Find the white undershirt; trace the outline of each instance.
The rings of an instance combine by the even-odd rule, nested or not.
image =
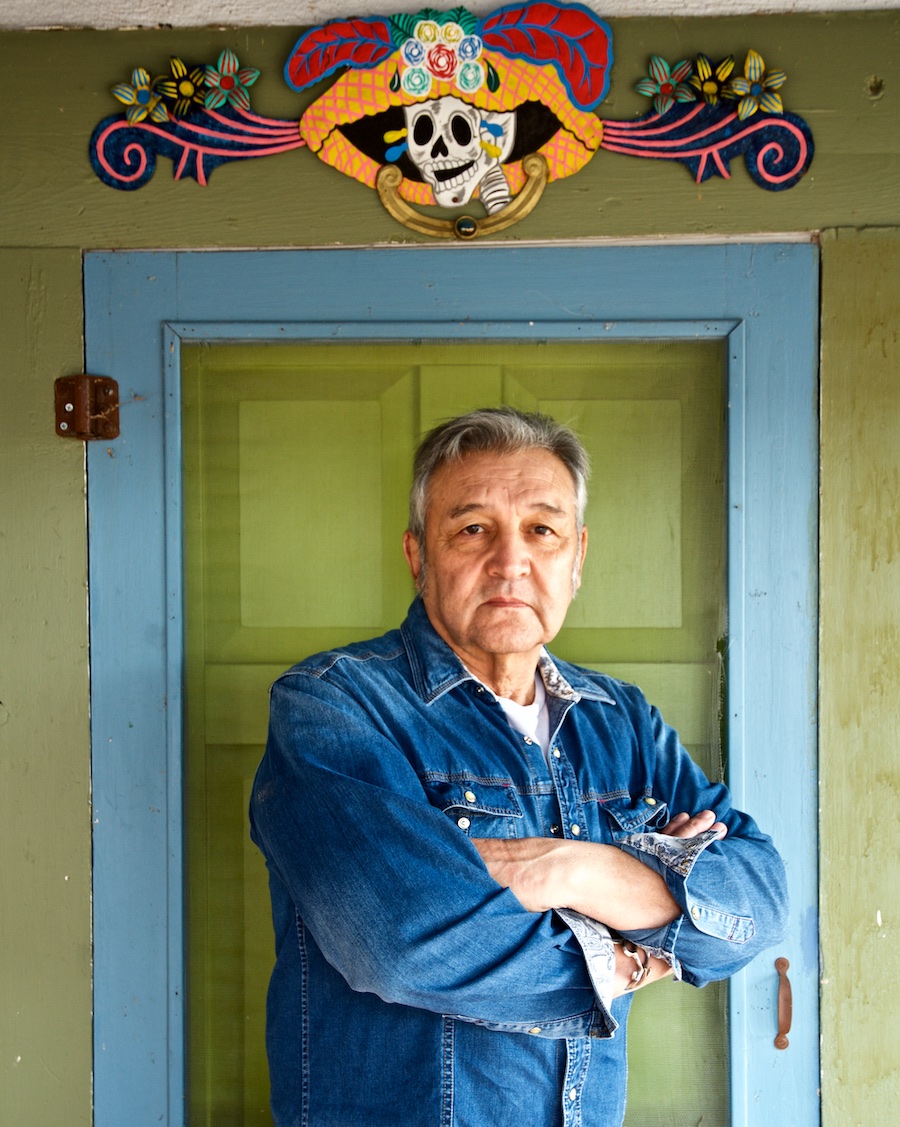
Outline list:
[[[504,712],[511,727],[522,734],[538,743],[547,759],[549,748],[549,713],[546,701],[546,693],[542,677],[536,671],[535,678],[535,692],[534,701],[528,705],[522,705],[509,698],[501,697],[496,698]]]

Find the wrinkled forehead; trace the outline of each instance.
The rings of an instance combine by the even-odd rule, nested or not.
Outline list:
[[[472,453],[445,462],[435,469],[428,484],[426,511],[426,527],[430,519],[440,519],[451,514],[497,508],[521,507],[525,510],[556,512],[577,519],[576,483],[570,470],[558,456],[541,447],[509,453],[496,451]]]

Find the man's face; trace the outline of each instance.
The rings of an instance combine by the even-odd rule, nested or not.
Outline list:
[[[558,633],[580,579],[587,539],[586,529],[577,531],[574,481],[562,461],[548,451],[532,450],[513,454],[476,454],[442,466],[431,479],[426,513],[425,556],[427,560],[421,594],[432,625],[474,672],[494,655],[534,654]],[[407,533],[404,546],[413,576],[419,582],[424,563],[418,543]]]

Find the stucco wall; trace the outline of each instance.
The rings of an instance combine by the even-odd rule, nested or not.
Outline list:
[[[205,60],[226,46],[265,71],[253,94],[260,113],[296,117],[303,100],[283,87],[279,71],[298,29],[8,33],[0,35],[0,77],[5,111],[0,118],[0,318],[5,360],[0,372],[2,629],[0,633],[0,936],[1,1127],[86,1127],[90,1122],[90,818],[83,450],[53,434],[52,384],[82,366],[80,253],[83,248],[178,246],[299,246],[406,242],[413,239],[381,210],[373,194],[304,152],[217,170],[208,188],[174,180],[164,158],[150,184],[136,193],[115,192],[99,183],[87,163],[87,140],[96,122],[118,109],[108,91],[138,64],[162,68],[172,53]],[[785,103],[811,123],[818,147],[814,166],[800,186],[779,195],[760,191],[736,161],[731,179],[695,186],[684,169],[600,154],[581,174],[551,186],[533,216],[504,239],[713,238],[827,230],[823,243],[822,687],[823,1083],[825,1127],[886,1127],[900,1095],[898,1055],[889,1032],[900,1009],[896,911],[900,834],[890,801],[897,786],[896,701],[900,695],[897,511],[900,453],[897,337],[900,153],[899,14],[876,14],[613,21],[618,71],[603,115],[623,120],[645,108],[632,88],[651,52],[674,59],[701,49],[714,56],[753,47],[788,72]]]
[[[307,0],[299,4],[286,4],[284,0],[258,0],[250,6],[243,0],[81,0],[75,8],[69,0],[0,0],[0,28],[31,28],[80,27],[102,29],[145,27],[268,26],[313,24],[337,17],[366,15],[383,9],[367,7],[358,0]],[[744,15],[761,13],[866,10],[891,9],[893,0],[764,0],[612,0],[604,4],[593,0],[585,5],[607,19],[619,17]],[[397,0],[386,7],[385,12],[415,12],[424,6],[417,0]],[[479,16],[502,5],[487,0],[477,0],[464,6]]]

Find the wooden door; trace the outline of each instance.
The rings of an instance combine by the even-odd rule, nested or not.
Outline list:
[[[433,424],[460,410],[508,402],[571,422],[584,437],[595,471],[587,511],[592,544],[582,588],[554,649],[561,656],[637,681],[676,727],[711,777],[722,777],[725,767],[719,722],[725,601],[724,392],[726,372],[721,341],[581,343],[334,343],[186,346],[182,355],[187,641],[188,998],[191,1125],[220,1127],[269,1122],[263,1007],[273,951],[264,865],[246,835],[249,788],[265,742],[268,686],[286,666],[318,650],[379,633],[401,622],[413,592],[400,549],[415,441]],[[698,991],[668,983],[638,998],[630,1028],[629,1122],[641,1127],[695,1122],[705,1115],[722,1127],[729,1122],[725,986]],[[676,1032],[665,1055],[655,1051],[660,1006]]]

